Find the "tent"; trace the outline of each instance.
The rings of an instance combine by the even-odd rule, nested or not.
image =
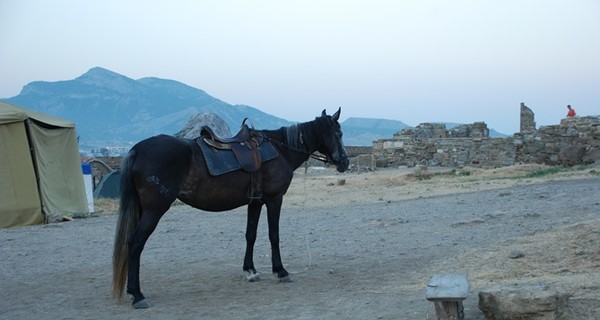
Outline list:
[[[96,187],[93,192],[93,198],[96,199],[101,198],[105,198],[118,199],[120,196],[120,180],[121,176],[120,171],[115,171],[104,175]]]
[[[44,223],[59,217],[85,214],[89,213],[81,168],[74,123],[69,121],[18,107],[0,100],[0,227],[9,227]]]

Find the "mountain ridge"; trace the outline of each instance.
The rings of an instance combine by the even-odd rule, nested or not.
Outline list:
[[[160,133],[174,134],[180,130],[192,115],[202,112],[214,112],[219,114],[231,128],[237,128],[245,117],[251,117],[256,126],[262,128],[277,128],[293,124],[289,121],[267,114],[255,108],[243,105],[231,105],[209,95],[204,91],[174,80],[147,77],[135,80],[112,71],[96,66],[75,79],[53,82],[35,81],[25,85],[19,95],[4,100],[33,110],[47,113],[68,119],[76,123],[78,133],[83,143],[104,145],[107,141],[116,144],[125,144],[138,141]]]
[[[254,126],[259,129],[276,129],[294,124],[294,122],[265,113],[256,108],[244,104],[232,105],[210,95],[204,91],[175,80],[152,77],[144,77],[136,80],[101,67],[94,67],[74,79],[51,82],[45,81],[34,81],[25,85],[17,96],[3,100],[33,110],[46,113],[75,122],[80,140],[80,144],[100,146],[110,145],[117,146],[129,145],[159,133],[174,134],[180,131],[192,116],[205,112],[218,114],[234,132],[238,129],[244,118],[249,118]],[[341,123],[344,133],[344,143],[349,146],[370,146],[375,139],[392,138],[394,133],[411,126],[397,120],[350,117]],[[490,133],[496,133],[491,128]]]

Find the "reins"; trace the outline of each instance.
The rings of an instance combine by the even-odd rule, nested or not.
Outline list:
[[[331,163],[326,157],[319,155],[314,154],[310,154],[310,157],[316,160],[324,162],[326,164]]]

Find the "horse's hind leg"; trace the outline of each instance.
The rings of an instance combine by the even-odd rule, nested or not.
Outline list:
[[[143,210],[139,223],[134,233],[129,241],[129,252],[128,261],[129,265],[127,287],[127,292],[133,296],[133,300],[132,305],[137,309],[148,308],[150,305],[145,298],[141,291],[139,278],[140,262],[141,254],[148,239],[155,229],[162,216],[167,210],[163,210],[155,211]]]

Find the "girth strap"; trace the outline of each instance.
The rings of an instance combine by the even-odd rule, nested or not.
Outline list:
[[[262,174],[260,170],[257,171],[252,173],[251,174],[251,181],[250,185],[248,189],[248,198],[252,200],[259,199],[263,198],[262,197],[262,190],[261,186]]]

